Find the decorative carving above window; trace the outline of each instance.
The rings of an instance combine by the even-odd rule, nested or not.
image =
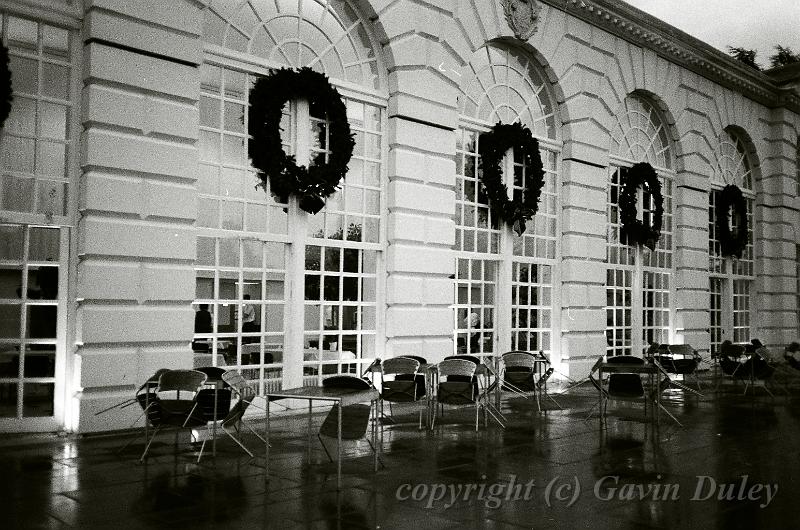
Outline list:
[[[539,15],[541,8],[535,0],[501,0],[506,20],[509,27],[517,38],[526,42],[537,31],[538,25]]]

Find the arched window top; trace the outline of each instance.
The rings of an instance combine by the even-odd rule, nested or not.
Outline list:
[[[518,49],[496,43],[489,43],[475,52],[469,64],[463,69],[462,80],[463,93],[459,99],[460,114],[485,123],[490,127],[498,122],[509,123],[519,121],[529,128],[536,137],[557,139],[559,126],[555,101],[551,93],[550,84],[540,66],[526,53]]]
[[[716,186],[723,187],[729,184],[733,184],[739,187],[744,191],[752,191],[752,164],[745,144],[742,138],[735,132],[727,129],[720,135],[718,144],[712,160],[712,170],[711,183]]]
[[[364,20],[346,0],[214,0],[204,12],[203,34],[205,42],[262,58],[267,61],[267,66],[283,66],[295,68],[307,66],[332,78],[346,81],[370,90],[378,89],[381,85],[379,61]]]
[[[620,110],[617,114],[611,133],[611,153],[616,156],[632,163],[647,162],[656,168],[673,170],[674,151],[668,133],[668,126],[662,115],[652,103],[637,95],[629,95],[625,100]]]

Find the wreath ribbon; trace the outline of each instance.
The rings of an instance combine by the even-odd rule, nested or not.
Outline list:
[[[510,224],[516,233],[521,236],[525,230],[525,223],[533,218],[537,211],[545,176],[538,143],[529,129],[520,123],[504,124],[498,122],[489,132],[481,135],[479,147],[482,173],[481,182],[492,207],[492,212],[502,220]],[[522,199],[509,199],[507,186],[503,183],[502,159],[510,147],[522,155],[526,168],[526,185]]]
[[[298,195],[300,208],[314,215],[324,207],[325,199],[336,191],[341,180],[345,177],[355,143],[347,119],[346,107],[339,93],[330,83],[325,75],[306,67],[298,70],[282,69],[276,70],[256,81],[250,93],[249,131],[250,135],[248,150],[253,165],[259,172],[260,185],[266,190],[268,180],[272,193],[284,203],[290,194]],[[285,103],[293,99],[307,99],[316,113],[327,115],[326,126],[319,127],[319,145],[327,147],[316,154],[308,167],[298,166],[294,156],[286,154],[283,148],[280,133],[280,125],[282,110]]]

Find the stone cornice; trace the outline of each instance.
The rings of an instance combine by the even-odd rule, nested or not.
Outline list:
[[[735,91],[770,108],[785,107],[800,115],[800,94],[795,90],[778,86],[771,77],[745,65],[713,47],[626,3],[616,0],[538,0],[543,3],[574,16],[634,44],[651,50],[667,60],[696,73],[720,85]]]

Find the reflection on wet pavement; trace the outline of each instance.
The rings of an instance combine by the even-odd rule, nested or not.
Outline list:
[[[792,387],[788,395],[741,396],[739,392],[710,393],[698,398],[673,389],[665,395],[665,405],[685,425],[680,428],[663,415],[659,426],[646,422],[639,406],[612,405],[604,428],[596,416],[584,421],[597,396],[586,386],[557,397],[565,409],[537,411],[535,401],[505,395],[502,408],[510,423],[504,431],[494,424],[476,434],[473,429],[474,409],[450,410],[432,433],[417,430],[416,408],[394,407],[395,423],[384,425],[383,445],[385,468],[373,473],[370,449],[365,441],[345,445],[342,492],[336,492],[336,470],[314,437],[310,465],[306,463],[306,417],[280,417],[274,424],[270,482],[265,481],[263,457],[249,458],[228,439],[219,438],[217,456],[194,463],[191,444],[173,445],[168,435],[153,444],[151,458],[142,466],[136,461],[144,446],[141,436],[119,454],[130,435],[57,438],[0,437],[0,498],[4,499],[0,528],[329,528],[333,529],[378,528],[786,528],[796,524],[798,450],[800,391]],[[257,438],[244,438],[250,448],[258,448]],[[325,414],[313,418],[317,428]]]

